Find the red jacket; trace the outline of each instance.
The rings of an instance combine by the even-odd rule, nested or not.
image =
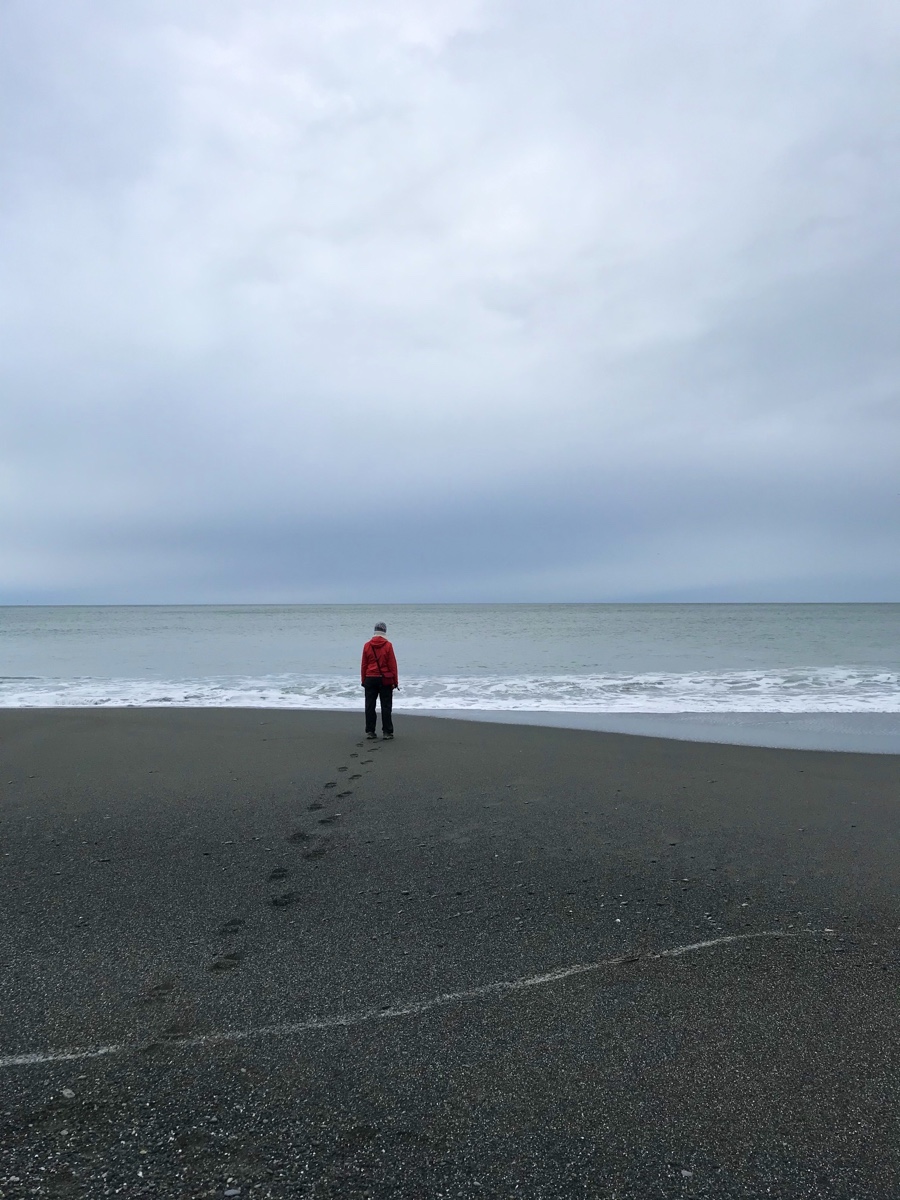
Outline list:
[[[365,683],[366,678],[381,677],[388,686],[395,687],[399,686],[398,668],[392,644],[380,634],[375,636],[363,646],[361,669],[361,683]]]

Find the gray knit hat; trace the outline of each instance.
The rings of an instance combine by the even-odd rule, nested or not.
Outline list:
[[[383,635],[387,633],[387,628],[386,624],[382,621],[379,622],[374,625],[374,633]]]

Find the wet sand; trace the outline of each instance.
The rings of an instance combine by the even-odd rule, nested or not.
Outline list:
[[[0,712],[2,914],[0,918],[0,1196],[635,1197],[896,1197],[900,1192],[900,902],[900,761],[896,757],[710,745],[584,731],[398,717],[395,742],[362,743],[360,718],[343,714],[159,709]]]

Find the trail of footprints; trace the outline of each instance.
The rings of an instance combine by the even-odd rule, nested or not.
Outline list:
[[[324,827],[322,833],[311,833],[301,827],[288,834],[285,840],[290,845],[298,848],[304,860],[314,860],[324,856],[328,851],[328,834],[324,829],[340,822],[341,812],[331,812],[317,819],[317,825]],[[209,971],[215,974],[225,974],[241,965],[245,952],[239,948],[226,948],[208,964]],[[314,813],[322,812],[331,800],[346,799],[353,795],[353,789],[337,790],[339,780],[329,780],[323,784],[322,797],[307,805],[307,811]],[[336,773],[347,776],[345,782],[354,782],[362,778],[362,773],[353,771],[354,766],[371,766],[375,762],[371,756],[360,760],[359,753],[366,743],[362,741],[356,743],[356,750],[348,756],[355,761],[338,767]],[[288,889],[268,895],[267,906],[276,910],[291,907],[303,898],[299,891]],[[242,933],[247,922],[242,918],[235,918],[224,923],[218,930],[219,936],[226,942]],[[291,878],[291,869],[284,865],[275,867],[268,873],[267,882],[273,884],[285,883]],[[377,752],[378,748],[373,746],[368,748],[370,754]]]

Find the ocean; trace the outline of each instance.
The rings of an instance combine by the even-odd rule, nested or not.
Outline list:
[[[360,707],[358,666],[361,647],[378,619],[386,620],[402,671],[397,711],[562,714],[900,714],[900,604],[495,605],[324,606],[8,607],[0,609],[0,706],[239,706],[352,709]]]

